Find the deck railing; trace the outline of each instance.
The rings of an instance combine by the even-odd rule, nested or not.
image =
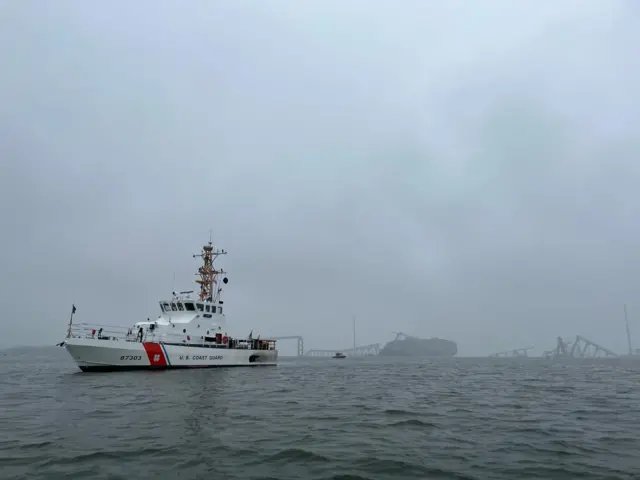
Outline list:
[[[129,328],[119,326],[95,324],[81,323],[72,324],[71,331],[72,337],[81,338],[98,338],[98,332],[100,332],[100,336],[106,340],[124,340],[126,339]]]
[[[181,343],[185,342],[190,343],[200,343],[194,342],[193,337],[180,333],[172,333],[166,332],[156,333],[155,329],[143,329],[142,340],[139,335],[138,330],[132,327],[125,327],[109,325],[81,323],[72,325],[71,333],[73,337],[102,339],[108,341],[116,341],[139,342],[152,342]]]
[[[205,342],[204,336],[201,337],[183,333],[175,333],[164,331],[158,332],[147,328],[143,330],[143,335],[141,340],[137,328],[97,324],[82,323],[72,324],[71,333],[73,338],[86,338],[99,339],[107,341],[144,342],[152,342],[175,343],[194,345],[200,344],[222,348],[226,348],[228,345],[220,344],[214,344],[211,342]],[[249,349],[251,345],[251,339],[237,339],[233,338],[233,348],[242,349]],[[273,340],[266,340],[258,343],[258,349],[265,350],[275,350],[277,343]]]

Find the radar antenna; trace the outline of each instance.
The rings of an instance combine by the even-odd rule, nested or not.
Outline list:
[[[200,278],[195,281],[200,285],[199,297],[201,301],[208,301],[213,302],[215,297],[217,299],[222,289],[220,287],[214,294],[214,284],[217,284],[217,279],[218,275],[225,273],[223,269],[217,270],[213,267],[214,260],[220,255],[225,255],[227,252],[222,249],[214,249],[212,242],[210,237],[208,244],[203,246],[201,254],[194,254],[192,258],[201,257],[203,260],[203,264],[198,270],[197,274]],[[226,276],[222,282],[227,283]]]

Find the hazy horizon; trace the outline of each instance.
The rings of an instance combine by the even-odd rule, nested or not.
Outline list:
[[[170,295],[175,271],[175,289],[191,289],[198,264],[192,257],[213,233],[215,243],[230,253],[219,262],[230,274],[225,296],[227,318],[238,334],[252,330],[266,336],[303,335],[306,348],[346,348],[352,344],[352,315],[357,315],[358,344],[385,343],[397,332],[456,340],[459,354],[475,356],[535,344],[537,354],[554,346],[556,337],[584,336],[619,353],[628,352],[622,304],[627,304],[634,348],[640,348],[640,304],[639,225],[632,213],[640,201],[640,141],[637,131],[640,110],[639,7],[632,1],[506,2],[292,2],[173,2],[143,0],[125,5],[87,2],[13,2],[0,12],[0,56],[5,71],[0,78],[1,209],[1,295],[7,308],[0,348],[24,344],[51,345],[63,340],[72,302],[77,306],[76,322],[129,324],[158,314],[158,302]],[[293,353],[296,342],[282,342],[282,354]]]

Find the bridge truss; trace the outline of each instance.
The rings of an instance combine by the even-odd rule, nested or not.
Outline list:
[[[532,346],[528,346],[530,347],[518,348],[495,353],[489,356],[492,357],[528,357],[528,350],[535,348]]]
[[[572,340],[565,340],[561,337],[557,337],[557,344],[555,349],[544,351],[543,356],[547,358],[590,358],[613,357],[619,356],[612,351],[579,335]]]

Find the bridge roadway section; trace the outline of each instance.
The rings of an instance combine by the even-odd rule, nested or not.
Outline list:
[[[376,344],[366,345],[343,349],[326,350],[314,349],[304,352],[304,340],[302,336],[296,335],[292,335],[288,336],[284,336],[268,337],[275,340],[297,340],[297,356],[301,356],[324,357],[333,356],[335,353],[340,352],[348,356],[365,356],[378,355],[381,348],[381,344],[377,343]]]
[[[313,349],[306,352],[305,356],[319,357],[323,357],[332,356],[339,351],[347,356],[371,356],[378,355],[381,348],[381,344],[377,343],[375,344],[359,346],[340,350],[325,350]]]

